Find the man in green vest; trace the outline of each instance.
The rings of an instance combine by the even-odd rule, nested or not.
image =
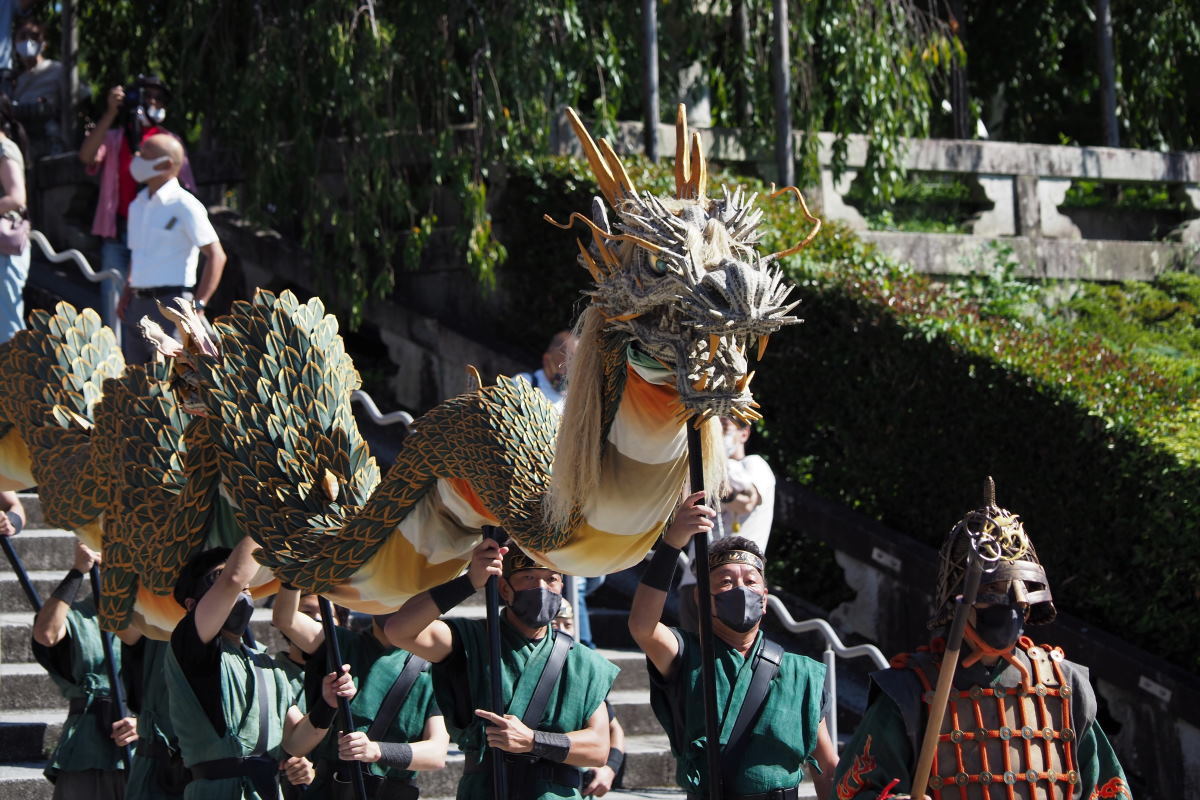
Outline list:
[[[939,675],[943,669],[954,669],[951,688],[929,770],[926,796],[936,800],[1010,800],[1015,797],[1043,800],[1062,798],[1129,800],[1132,795],[1121,766],[1096,717],[1097,703],[1086,668],[1067,660],[1061,648],[1036,642],[1024,634],[1025,626],[1050,623],[1056,615],[1048,577],[1018,516],[996,505],[994,487],[989,478],[984,505],[966,514],[949,533],[940,552],[937,592],[929,628],[938,633],[929,646],[893,657],[890,668],[873,673],[870,701],[866,713],[845,749],[836,779],[837,799],[876,798],[886,786],[896,795],[910,793]],[[991,541],[982,548],[991,558],[967,617],[958,664],[944,665],[945,640],[942,635],[954,616],[965,586],[971,539],[985,533]]]
[[[232,551],[221,547],[196,554],[184,567],[174,589],[174,598],[188,612],[173,632],[165,663],[167,686],[171,696],[170,715],[184,762],[192,773],[184,794],[185,800],[277,800],[280,792],[276,777],[280,763],[288,761],[288,753],[308,752],[326,733],[335,716],[338,697],[354,697],[354,686],[348,672],[326,674],[322,687],[323,701],[304,714],[294,705],[291,683],[261,646],[252,648],[242,642],[254,605],[247,590],[259,567],[253,556],[259,546],[246,536]],[[292,761],[294,769],[299,773],[305,765]]]
[[[77,541],[74,565],[36,616],[33,628],[33,653],[70,704],[58,744],[45,770],[45,775],[54,785],[54,800],[119,800],[123,797],[126,777],[121,760],[121,748],[137,740],[134,719],[114,720],[111,690],[94,602],[90,594],[77,601],[85,576],[101,556]],[[120,648],[114,646],[114,655],[119,669]]]
[[[608,718],[603,702],[616,676],[616,667],[586,647],[574,646],[566,634],[551,635],[550,626],[562,600],[562,574],[535,562],[519,551],[500,547],[493,539],[485,539],[473,552],[466,574],[412,598],[387,622],[386,631],[389,640],[433,663],[434,688],[452,736],[466,757],[464,774],[458,786],[457,800],[483,800],[492,798],[492,758],[503,753],[512,800],[544,800],[582,797],[580,768],[604,766],[609,750]],[[483,620],[458,617],[437,619],[482,588],[491,574],[499,577],[499,593],[506,606],[500,618],[501,697],[506,709],[503,716],[484,709],[490,704],[489,648],[487,624]],[[545,672],[544,692],[536,691]]]
[[[711,547],[708,565],[693,564],[694,569],[708,568],[712,595],[716,696],[722,752],[722,797],[732,800],[749,797],[794,800],[806,769],[815,784],[818,800],[828,798],[837,755],[824,723],[824,716],[835,711],[823,706],[825,666],[804,656],[788,653],[764,638],[759,626],[766,607],[765,559],[755,543],[737,536],[720,540]],[[677,764],[676,781],[693,799],[709,795],[700,646],[697,635],[664,625],[661,616],[680,553],[694,535],[709,535],[715,513],[703,505],[703,491],[686,498],[646,569],[634,597],[628,622],[631,635],[646,654],[651,681],[651,705],[668,735]],[[753,688],[758,670],[765,668],[762,693]]]
[[[357,727],[353,732],[332,731],[308,754],[316,766],[317,777],[305,796],[306,800],[334,800],[348,788],[349,775],[336,775],[339,760],[364,762],[368,797],[377,800],[414,800],[420,795],[413,780],[417,771],[443,769],[450,739],[434,696],[432,682],[423,660],[416,660],[408,673],[404,672],[414,656],[387,641],[381,624],[386,618],[376,617],[369,629],[360,632],[334,626],[342,658],[349,666],[358,690],[350,707]],[[323,671],[325,634],[322,624],[300,610],[301,597],[297,590],[284,587],[277,595],[273,610],[273,624],[307,657],[306,688],[313,690]],[[385,702],[394,689],[394,703]]]

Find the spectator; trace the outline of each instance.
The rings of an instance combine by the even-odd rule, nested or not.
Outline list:
[[[541,391],[561,415],[563,408],[567,386],[567,370],[568,364],[578,345],[578,339],[570,330],[561,330],[553,336],[542,357],[542,367],[532,373],[519,373],[517,377],[522,378]]]
[[[713,541],[732,536],[740,536],[754,542],[762,553],[766,552],[773,519],[775,477],[769,465],[760,455],[746,455],[745,446],[752,432],[748,423],[722,417],[722,422],[727,459],[727,479],[731,492],[723,499],[719,527],[713,531],[711,537]],[[697,612],[692,587],[697,582],[694,570],[685,570],[679,585],[679,605],[680,627],[689,632],[697,631]],[[694,558],[694,546],[689,542],[687,551],[689,559]]]
[[[0,536],[14,536],[22,530],[26,521],[26,512],[16,492],[10,491],[0,491]]]
[[[26,217],[26,194],[24,153],[27,144],[23,128],[13,117],[10,102],[6,96],[0,95],[0,192],[0,215],[16,222]],[[27,242],[21,253],[14,255],[0,254],[0,277],[3,285],[0,289],[0,342],[6,341],[24,327],[23,289],[28,275],[30,254]]]
[[[131,175],[146,186],[129,206],[128,241],[132,257],[123,319],[135,325],[144,317],[150,317],[169,332],[174,328],[160,312],[157,303],[166,304],[176,298],[194,299],[195,309],[202,315],[221,278],[226,257],[202,203],[180,186],[177,176],[184,162],[183,146],[170,134],[157,134],[146,139],[130,166]],[[150,360],[154,350],[140,335],[123,336],[122,347],[127,363],[140,364]],[[201,282],[197,287],[198,252],[205,253],[207,263]]]
[[[129,206],[140,189],[128,170],[133,156],[147,137],[162,133],[175,136],[163,126],[170,94],[167,86],[157,76],[139,76],[134,88],[140,102],[131,108],[127,107],[125,89],[119,85],[112,88],[108,94],[106,111],[97,124],[88,134],[79,150],[79,156],[91,175],[100,172],[100,191],[92,229],[93,234],[102,237],[101,260],[103,269],[114,269],[128,276],[131,256],[127,244],[126,226]],[[195,184],[185,155],[179,171],[179,181],[184,188],[194,192]]]
[[[119,749],[137,740],[134,718],[113,719],[112,696],[95,604],[90,594],[77,601],[84,577],[101,557],[77,541],[74,565],[36,616],[32,633],[34,655],[69,702],[69,712],[57,745],[44,773],[54,785],[53,799],[95,798],[99,800],[121,800],[124,795],[126,777]],[[119,669],[119,648],[113,652]]]
[[[67,102],[61,62],[46,57],[45,30],[41,23],[30,19],[20,23],[15,33],[15,51],[23,69],[16,79],[13,97],[14,113],[26,128],[31,140],[31,160],[44,156],[64,152],[67,148],[60,121],[61,112]]]
[[[11,87],[10,80],[12,66],[12,33],[14,20],[18,17],[27,14],[34,4],[36,0],[0,0],[0,73],[4,73],[6,77],[3,81],[5,93]]]

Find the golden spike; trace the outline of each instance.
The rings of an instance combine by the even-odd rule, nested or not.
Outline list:
[[[469,382],[474,382],[474,388],[468,388],[468,391],[477,391],[483,388],[483,382],[479,372],[475,366],[468,364],[466,370]]]
[[[566,110],[567,118],[583,149],[585,156],[598,183],[602,193],[610,205],[614,205],[618,195],[618,188],[616,180],[609,170],[594,141],[574,110],[568,106]]]
[[[579,248],[586,267],[592,276],[593,280],[598,283],[602,281],[604,276],[600,271],[587,249],[580,240],[576,239]]]
[[[716,356],[720,344],[721,338],[718,334],[709,334],[709,350],[707,358],[707,363],[712,363]]]
[[[749,417],[753,420],[761,420],[764,416],[753,409],[747,408],[744,411],[745,415]]]
[[[736,387],[739,392],[745,391],[745,390],[756,373],[752,371],[745,375],[737,382]]]
[[[766,351],[769,339],[769,335],[763,335],[758,338],[758,340],[756,360],[761,361]]]
[[[684,104],[679,104],[677,109],[676,128],[676,148],[675,171],[676,197],[680,199],[686,198],[690,182],[690,173],[689,154],[687,148],[687,132],[686,109]]]
[[[584,215],[574,211],[570,216],[566,224],[559,223],[548,214],[543,214],[543,219],[556,227],[569,231],[572,221],[577,220],[584,222],[595,234],[611,241],[628,241],[654,253],[663,252],[664,248],[640,237],[630,234],[615,234],[606,232]]]
[[[706,372],[701,374],[700,378],[692,384],[692,388],[696,391],[702,391],[707,387],[710,375]]]
[[[612,317],[606,317],[606,322],[620,322],[632,320],[642,315],[643,312],[633,312]]]
[[[599,149],[607,164],[619,188],[626,194],[636,194],[636,189],[624,166],[608,141],[602,138],[599,142]]]
[[[715,416],[715,412],[710,409],[698,415],[693,424],[693,428],[700,429],[707,420]]]
[[[731,415],[743,421],[748,423],[749,419],[743,414],[741,410],[735,407],[730,410],[730,415]]]
[[[761,405],[755,401],[751,401],[749,404],[749,408],[756,409],[761,408]]]
[[[807,220],[814,223],[814,227],[803,241],[791,248],[769,255],[766,260],[774,260],[792,255],[807,246],[815,237],[821,228],[822,220],[811,213],[803,196],[799,189],[794,186],[789,186],[772,192],[769,196],[772,200],[782,194],[790,192],[795,194],[801,205],[803,213]]]
[[[331,502],[336,501],[339,494],[340,486],[337,476],[330,470],[325,468],[321,484],[323,490],[327,498]]]
[[[701,147],[701,140],[699,132],[693,132],[691,157],[693,173],[691,183],[692,197],[701,201],[705,199],[708,178],[706,162]]]

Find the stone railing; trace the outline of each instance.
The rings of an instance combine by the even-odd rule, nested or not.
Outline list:
[[[913,233],[869,230],[866,219],[845,199],[851,185],[867,161],[870,138],[858,134],[847,137],[844,170],[836,177],[833,169],[834,135],[820,133],[821,184],[816,193],[825,219],[842,221],[891,254],[926,272],[947,276],[971,271],[979,253],[997,239],[1009,245],[1027,277],[1104,280],[1149,279],[1169,268],[1200,267],[1200,219],[1191,219],[1177,231],[1178,241],[1130,241],[1115,230],[1086,238],[1074,220],[1058,210],[1073,180],[1168,185],[1173,196],[1186,201],[1191,211],[1200,214],[1200,153],[1166,153],[1115,148],[1074,147],[983,141],[908,139],[900,141],[903,164],[910,172],[958,175],[968,179],[993,205],[970,222],[970,234]],[[738,130],[698,129],[708,158],[720,162],[757,162],[764,177],[775,173],[770,153],[747,150]],[[643,139],[641,123],[620,122],[612,138],[618,152],[641,152]],[[563,117],[553,132],[551,147],[554,153],[581,153]],[[674,154],[675,134],[673,125],[659,124],[659,152]]]

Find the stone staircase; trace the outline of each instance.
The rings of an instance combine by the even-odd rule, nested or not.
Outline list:
[[[7,800],[49,800],[53,787],[40,774],[54,747],[66,717],[66,704],[42,668],[33,659],[30,645],[33,613],[7,560],[0,559],[0,674],[0,798]],[[666,738],[650,709],[647,677],[642,654],[625,648],[599,651],[621,669],[609,698],[626,732],[627,754],[624,782],[625,787],[650,787],[610,793],[611,798],[677,797],[683,794],[666,788],[673,785],[674,766]],[[28,518],[26,529],[12,541],[43,599],[49,596],[73,560],[74,535],[68,532],[45,528],[37,495],[22,495]],[[462,766],[462,754],[452,749],[447,769],[419,776],[423,797],[453,797]],[[251,627],[257,639],[274,652],[282,648],[282,641],[270,625],[270,609],[256,609]],[[453,613],[468,616],[484,616],[482,595],[476,596]]]

